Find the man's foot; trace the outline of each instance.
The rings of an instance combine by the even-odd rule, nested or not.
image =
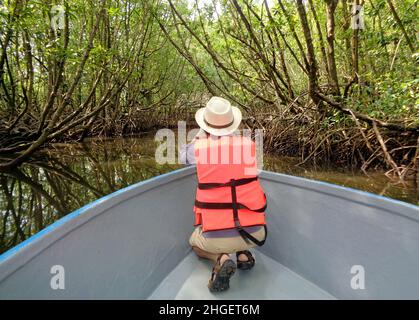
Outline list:
[[[236,265],[233,260],[231,260],[229,254],[221,254],[218,258],[213,268],[211,279],[209,280],[208,287],[210,291],[215,292],[225,291],[225,290],[229,289],[229,283],[230,277],[234,274],[236,269]]]
[[[255,260],[250,251],[246,250],[244,251],[240,251],[236,252],[237,262],[237,268],[243,270],[249,270],[253,268],[255,264]]]

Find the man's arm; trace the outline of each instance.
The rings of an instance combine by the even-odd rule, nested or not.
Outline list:
[[[202,129],[200,129],[193,139],[192,139],[190,143],[182,146],[180,150],[180,158],[179,160],[181,164],[190,165],[190,164],[194,164],[196,163],[194,146],[195,141],[201,137],[203,137],[202,138],[207,136],[207,133]]]
[[[194,141],[193,141],[190,143],[182,146],[180,152],[180,158],[179,160],[181,164],[189,165],[194,164],[195,164],[195,156],[194,145]]]

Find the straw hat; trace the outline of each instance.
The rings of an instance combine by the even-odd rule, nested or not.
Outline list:
[[[242,115],[240,109],[231,105],[229,101],[225,99],[220,97],[214,96],[207,102],[206,107],[202,108],[197,111],[195,115],[195,119],[200,128],[213,135],[220,136],[228,135],[234,132],[238,128],[240,124],[242,119]]]

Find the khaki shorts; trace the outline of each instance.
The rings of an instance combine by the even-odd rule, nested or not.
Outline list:
[[[238,251],[249,250],[257,245],[252,242],[250,240],[248,244],[241,236],[234,237],[212,238],[207,238],[203,236],[202,230],[201,226],[197,226],[194,231],[190,237],[189,242],[191,246],[195,246],[207,252],[217,254],[226,253],[230,254]],[[264,239],[265,235],[265,231],[263,227],[262,227],[257,231],[250,234],[260,241]]]

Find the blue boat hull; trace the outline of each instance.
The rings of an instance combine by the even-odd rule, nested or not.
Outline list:
[[[187,240],[193,228],[192,208],[196,185],[195,167],[187,167],[128,187],[96,201],[68,215],[16,247],[0,256],[0,299],[113,299],[182,298],[276,299],[419,299],[419,208],[413,205],[340,186],[271,172],[261,172],[260,177],[268,199],[267,219],[269,234],[266,244],[255,252],[258,262],[251,274],[237,275],[236,290],[233,283],[229,292],[220,296],[209,294],[206,284],[210,271],[210,266],[192,256]]]

